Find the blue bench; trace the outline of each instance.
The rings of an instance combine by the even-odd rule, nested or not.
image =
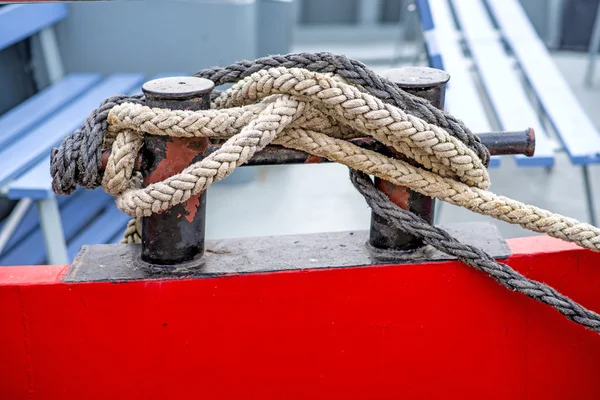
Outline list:
[[[77,129],[93,109],[97,107],[104,99],[115,94],[139,92],[145,77],[141,74],[116,74],[105,76],[93,73],[84,73],[64,75],[52,26],[67,16],[67,6],[63,4],[46,4],[24,5],[20,4],[0,7],[0,50],[33,35],[39,35],[51,85],[17,106],[0,117],[0,184],[3,196],[19,201],[11,213],[0,225],[0,265],[64,264],[70,262],[84,243],[111,243],[119,241],[129,217],[117,209],[112,198],[99,190],[79,190],[71,196],[55,196],[51,189],[51,179],[49,171],[49,157],[51,149],[59,144],[63,137]]]
[[[80,189],[69,196],[55,196],[51,189],[50,160],[51,149],[58,146],[64,137],[80,127],[90,113],[106,98],[114,95],[140,93],[142,82],[167,76],[181,76],[189,73],[165,73],[150,77],[137,73],[102,75],[95,73],[64,74],[53,26],[68,16],[67,4],[61,3],[48,4],[19,4],[7,5],[0,8],[0,50],[37,34],[51,85],[0,116],[0,196],[18,202],[0,226],[0,265],[68,264],[84,244],[114,243],[120,241],[129,217],[117,209],[113,199],[100,189],[92,191]],[[235,173],[225,183],[243,183],[253,179],[253,172],[247,169]]]
[[[544,167],[550,170],[554,164],[556,151],[565,150],[572,163],[582,167],[590,223],[596,224],[588,165],[600,162],[600,135],[586,114],[553,61],[547,49],[538,36],[518,0],[417,0],[418,7],[430,66],[448,71],[451,75],[447,95],[447,110],[461,119],[476,132],[486,131],[490,127],[500,130],[519,130],[528,127],[534,128],[536,135],[536,151],[534,157],[514,156],[519,167]],[[500,165],[501,157],[495,157],[494,166]]]

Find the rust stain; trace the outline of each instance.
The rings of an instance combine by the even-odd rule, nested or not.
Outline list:
[[[175,174],[180,172],[191,164],[194,157],[205,150],[208,145],[208,138],[191,139],[183,138],[171,138],[171,140],[166,142],[166,151],[165,156],[158,164],[152,173],[146,177],[145,182],[147,184],[155,183],[163,180]],[[161,150],[157,148],[156,150],[158,154]]]
[[[191,223],[193,222],[197,212],[198,208],[199,204],[200,205],[199,195],[194,196],[189,199],[185,202],[184,201],[183,205],[186,211],[186,213],[185,217],[187,221]]]
[[[159,161],[152,173],[145,178],[144,182],[146,185],[164,180],[182,171],[189,166],[197,155],[205,152],[209,144],[207,138],[198,138],[194,139],[184,138],[171,138],[165,143],[166,147],[164,159]],[[186,212],[184,216],[190,223],[194,221],[200,201],[199,198],[200,194],[192,197],[182,204]],[[178,219],[182,217],[181,212],[177,217]],[[161,149],[156,148],[158,154]]]
[[[314,156],[310,156],[306,158],[305,164],[315,163],[319,163],[323,162],[323,157]]]
[[[409,208],[408,202],[410,197],[408,190],[408,188],[401,186],[397,186],[387,181],[382,180],[378,183],[377,187],[386,194],[386,195],[393,203],[397,205],[403,209],[408,210]]]
[[[535,132],[533,128],[529,128],[528,131],[528,142],[527,149],[525,155],[529,156],[533,156],[535,153],[535,144],[536,146]]]

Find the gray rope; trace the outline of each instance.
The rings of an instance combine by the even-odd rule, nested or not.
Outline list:
[[[400,89],[397,85],[373,72],[365,64],[347,57],[326,52],[317,53],[301,53],[270,56],[251,61],[241,61],[227,67],[218,67],[205,69],[196,73],[195,76],[212,80],[218,86],[224,84],[238,81],[260,70],[274,67],[301,68],[320,73],[334,73],[343,77],[351,83],[363,86],[369,93],[387,103],[397,106],[410,114],[443,128],[463,142],[477,154],[486,167],[489,163],[490,157],[488,149],[481,143],[479,138],[468,129],[463,122],[451,115],[435,107],[425,99],[415,96]]]
[[[505,264],[498,262],[482,250],[460,242],[443,230],[430,224],[418,216],[397,206],[386,197],[384,193],[378,190],[369,176],[359,171],[351,170],[350,175],[351,180],[356,189],[362,194],[368,204],[374,212],[392,223],[395,227],[422,239],[424,243],[444,253],[454,256],[460,261],[488,274],[503,286],[510,290],[522,293],[531,298],[554,308],[569,319],[593,331],[600,333],[600,315],[583,307],[569,298],[547,285],[527,278]]]
[[[397,106],[411,114],[443,128],[463,142],[477,154],[485,165],[489,164],[490,156],[489,151],[471,131],[458,119],[436,108],[426,100],[403,91],[390,81],[377,75],[361,62],[339,55],[328,53],[299,53],[279,56],[264,57],[253,61],[242,61],[226,67],[218,67],[201,70],[194,75],[214,81],[216,86],[236,82],[260,70],[279,66],[302,68],[316,72],[330,72],[338,74],[354,84],[360,85],[373,95],[385,102]],[[101,182],[101,158],[103,137],[107,127],[106,119],[109,111],[113,106],[127,102],[144,103],[143,95],[139,94],[134,96],[116,95],[105,100],[98,109],[94,110],[80,129],[65,137],[58,149],[51,154],[52,189],[57,194],[71,194],[78,185],[91,189],[99,186]]]
[[[100,170],[101,166],[102,146],[104,135],[107,129],[107,119],[109,111],[115,106],[126,102],[143,103],[143,96],[140,94],[132,96],[119,95],[108,98],[95,110],[89,115],[82,127],[71,134],[64,137],[58,149],[52,153],[50,170],[52,178],[52,189],[57,194],[71,194],[76,188],[77,184],[88,189],[97,188],[101,183],[101,175]]]

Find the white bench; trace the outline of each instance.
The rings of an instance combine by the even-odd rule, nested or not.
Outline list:
[[[586,197],[591,223],[595,225],[595,213],[587,165],[600,162],[600,135],[578,101],[553,61],[547,49],[535,31],[518,0],[417,0],[430,66],[448,71],[451,75],[447,96],[447,110],[461,119],[476,132],[484,131],[488,127],[505,131],[534,128],[536,136],[536,151],[534,157],[515,156],[517,165],[521,167],[542,167],[551,168],[554,164],[556,151],[565,150],[574,165],[581,166],[586,192]],[[494,165],[499,165],[498,159]]]

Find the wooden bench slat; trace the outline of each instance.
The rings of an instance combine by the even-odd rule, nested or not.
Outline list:
[[[51,186],[51,177],[49,173],[50,156],[40,161],[27,172],[17,178],[8,185],[7,197],[11,199],[19,199],[23,198],[42,199],[54,196]],[[136,94],[141,92],[141,81],[126,93],[130,95]],[[150,79],[155,79],[165,76],[175,76],[171,75],[162,74]]]
[[[77,129],[93,109],[99,105],[104,99],[115,94],[127,92],[142,80],[143,74],[115,74],[103,81],[73,103],[65,107],[59,112],[31,131],[21,139],[0,151],[0,184],[4,185],[11,179],[26,171],[49,152],[52,147],[58,145],[64,136]]]
[[[505,38],[516,57],[540,101],[545,112],[574,164],[600,163],[600,135],[594,125],[581,106],[579,102],[552,59],[546,47],[539,38],[527,16],[519,3],[514,0],[488,0],[489,5]]]
[[[71,241],[68,246],[68,253],[69,259],[73,259],[84,245],[100,243],[111,243],[114,237],[119,237],[119,242],[126,227],[128,221],[131,217],[121,211],[112,203],[82,232]]]
[[[14,199],[29,198],[39,200],[49,198],[54,196],[51,185],[50,166],[50,157],[48,156],[38,163],[25,174],[11,182],[8,187],[7,196],[10,199]]]
[[[48,156],[37,163],[24,174],[17,178],[8,185],[8,189],[6,195],[9,199],[18,200],[18,199],[29,198],[35,200],[40,200],[49,198],[55,196],[52,190],[52,179],[50,175],[50,157]]]
[[[66,77],[57,83],[41,91],[7,112],[0,117],[0,148],[5,146],[18,139],[22,133],[38,124],[40,124],[54,112],[75,99],[101,80],[101,74],[73,74]]]
[[[459,0],[452,3],[453,4],[463,32],[483,83],[496,113],[502,130],[519,130],[525,127],[532,127],[536,134],[536,154],[532,157],[516,156],[517,164],[525,166],[551,166],[554,162],[554,151],[553,146],[533,108],[521,83],[498,38],[491,38],[484,33],[494,29],[481,0]],[[484,34],[478,33],[482,29]]]
[[[428,47],[438,47],[440,52],[442,69],[450,74],[451,78],[447,86],[446,99],[446,109],[464,122],[474,132],[490,132],[492,129],[478,91],[470,71],[470,64],[464,54],[457,40],[459,33],[453,23],[453,16],[446,0],[431,0],[428,7],[432,14],[433,24],[433,32],[426,36],[426,43]],[[496,167],[500,165],[500,157],[492,157],[489,167]]]
[[[67,242],[67,252],[70,258],[75,256],[83,244],[98,243],[108,243],[119,242],[127,223],[129,216],[119,211],[114,203],[108,202],[105,210],[93,218],[89,226]],[[10,183],[7,197],[14,199],[27,198],[42,199],[54,196],[51,187],[51,178],[49,172],[49,156],[40,161],[31,169],[23,175]],[[40,233],[39,220],[37,207],[33,206],[5,248],[5,253],[9,252],[17,243],[23,240],[31,241],[28,236],[35,236],[38,245],[45,250],[43,243],[43,238]],[[89,207],[86,196],[82,196],[82,192],[90,192],[85,189],[80,189],[69,196],[57,196],[59,202],[62,224],[70,224],[70,219],[80,217],[76,215],[69,215],[70,210],[64,207],[66,202],[70,201],[77,202],[80,207]],[[7,263],[28,264],[34,264],[31,259],[22,261],[15,256],[15,258],[7,258]],[[141,80],[127,93],[132,94],[141,92]],[[100,188],[95,191],[108,199],[109,195]],[[0,263],[3,263],[3,255],[0,255]],[[35,258],[40,259],[40,255],[36,253]],[[45,262],[43,258],[39,263]]]
[[[9,46],[35,34],[41,30],[50,26],[58,22],[66,17],[68,10],[66,4],[56,3],[52,4],[14,4],[5,6],[0,9],[0,50],[4,49]]]
[[[462,120],[475,132],[488,132],[492,130],[479,96],[477,89],[469,71],[469,64],[457,41],[458,33],[452,23],[452,16],[446,1],[434,1],[431,4],[436,33],[437,41],[442,51],[442,58],[444,69],[452,76],[447,86],[446,101],[448,111],[452,113]]]
[[[100,212],[110,203],[112,203],[112,198],[100,190],[94,190],[92,191],[83,191],[77,201],[71,201],[62,207],[61,212],[61,219],[63,226],[63,232],[68,243],[94,216]],[[0,265],[34,265],[43,263],[45,261],[46,253],[42,231],[38,226],[34,231],[24,237],[21,241],[8,251],[0,256]]]

